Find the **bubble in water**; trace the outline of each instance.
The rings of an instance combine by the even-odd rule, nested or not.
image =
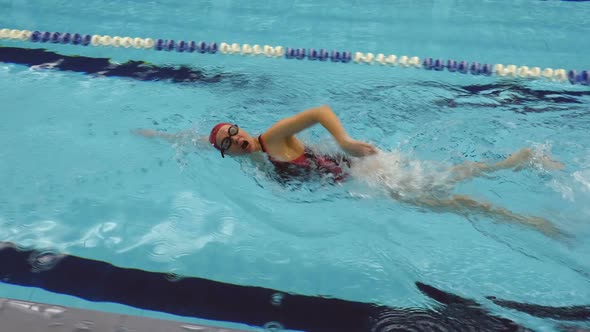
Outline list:
[[[165,279],[172,282],[177,282],[182,280],[186,278],[186,277],[174,272],[170,272],[165,274]]]
[[[47,250],[43,251],[35,251],[30,254],[28,261],[32,268],[32,272],[40,272],[47,271],[55,267],[64,256],[64,255],[52,250]]]
[[[265,331],[274,332],[278,332],[283,330],[284,329],[282,325],[278,322],[272,321],[271,322],[267,322],[263,327]]]
[[[280,293],[274,293],[271,297],[271,304],[275,306],[279,306],[281,305],[284,298],[284,294]]]

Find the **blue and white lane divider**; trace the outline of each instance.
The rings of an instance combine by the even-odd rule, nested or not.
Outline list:
[[[68,44],[84,46],[107,47],[146,49],[161,51],[171,51],[192,53],[196,52],[200,53],[251,56],[262,56],[270,58],[279,58],[303,60],[364,64],[390,66],[397,66],[403,68],[420,68],[428,70],[456,72],[466,74],[514,78],[545,79],[558,82],[567,82],[574,84],[590,85],[590,74],[588,70],[571,70],[522,66],[498,64],[484,64],[477,62],[473,62],[427,58],[421,59],[415,56],[402,56],[356,52],[342,51],[336,50],[295,48],[280,46],[241,44],[221,42],[202,42],[131,37],[38,31],[7,29],[0,29],[0,39],[8,39],[35,42]]]

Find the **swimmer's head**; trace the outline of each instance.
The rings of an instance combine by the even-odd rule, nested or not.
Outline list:
[[[211,131],[209,138],[209,142],[217,149],[221,151],[222,158],[225,154],[233,156],[248,154],[258,150],[258,145],[255,139],[252,138],[247,132],[235,125],[228,123],[220,123],[215,125]]]

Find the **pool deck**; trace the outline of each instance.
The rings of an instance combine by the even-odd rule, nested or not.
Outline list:
[[[174,321],[127,315],[80,309],[34,302],[0,298],[0,324],[2,332],[44,332],[48,331],[57,332],[73,331],[82,332],[184,332],[196,331],[217,332],[244,332],[239,330],[191,324]]]

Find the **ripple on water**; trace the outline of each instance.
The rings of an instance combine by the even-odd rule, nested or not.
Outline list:
[[[151,244],[152,248],[149,253],[149,257],[153,260],[159,262],[174,262],[175,258],[169,254],[173,251],[174,245],[169,243],[170,242],[165,240],[161,240]]]
[[[265,323],[263,327],[265,331],[272,332],[279,332],[283,330],[284,328],[282,324],[278,322],[274,321],[269,322]]]
[[[170,263],[173,269],[179,269],[180,258],[193,255],[211,242],[222,242],[231,237],[234,231],[235,218],[219,212],[219,208],[210,209],[213,204],[206,201],[196,194],[191,192],[180,192],[173,199],[168,216],[163,220],[155,225],[136,243],[120,249],[119,253],[125,252],[141,246],[149,247],[147,254],[150,260],[162,263]],[[177,280],[173,272],[169,278]]]
[[[61,254],[55,250],[44,250],[42,251],[33,251],[29,256],[28,261],[32,268],[32,272],[41,272],[50,270],[56,266],[66,255]]]
[[[186,278],[187,277],[181,274],[173,271],[172,271],[165,273],[165,279],[171,282],[178,282]]]

